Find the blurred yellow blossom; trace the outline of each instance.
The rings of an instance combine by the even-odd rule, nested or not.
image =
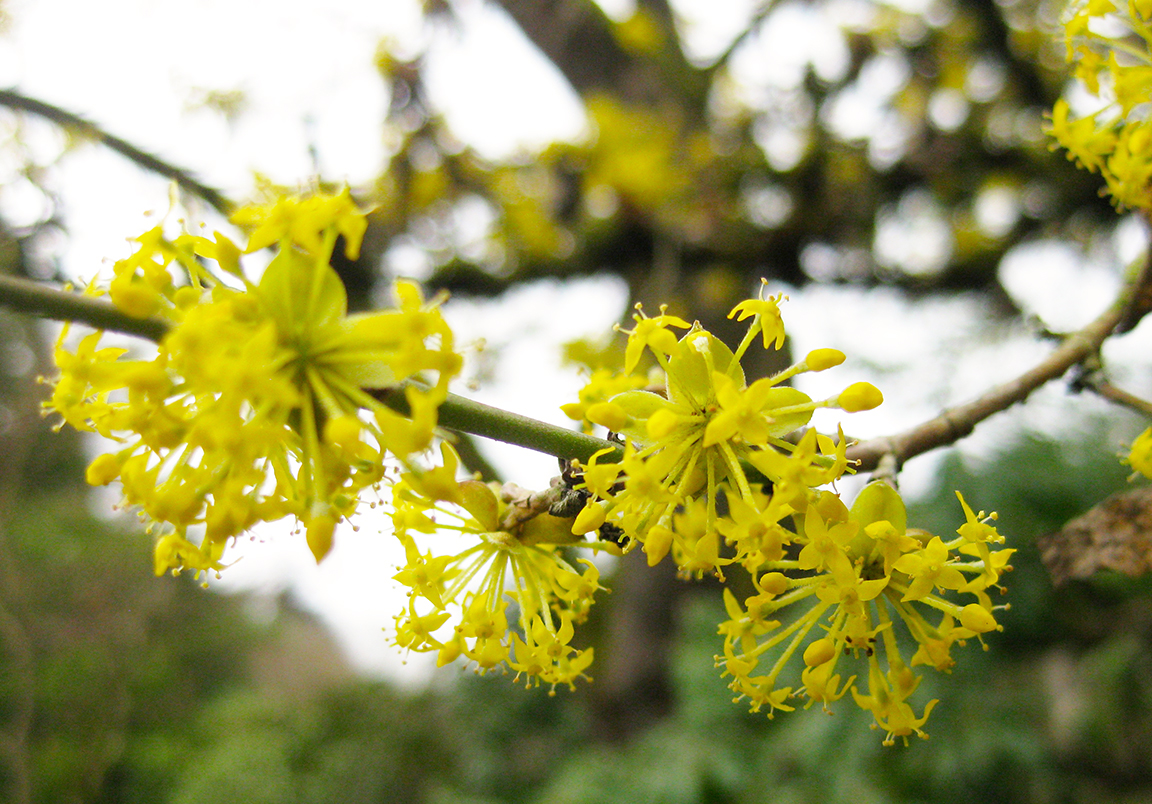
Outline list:
[[[1149,4],[1132,0],[1122,5],[1105,0],[1077,0],[1068,7],[1065,23],[1066,53],[1074,75],[1097,102],[1091,111],[1074,119],[1068,100],[1059,99],[1053,108],[1050,132],[1057,142],[1068,151],[1068,157],[1092,172],[1099,172],[1106,182],[1106,191],[1120,207],[1152,209],[1152,122],[1147,119],[1148,100],[1152,91],[1152,30]]]

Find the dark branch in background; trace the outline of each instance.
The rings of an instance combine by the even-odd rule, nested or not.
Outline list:
[[[62,127],[99,142],[145,169],[175,181],[183,190],[202,199],[226,218],[236,206],[216,190],[196,180],[190,173],[138,148],[130,143],[105,131],[95,124],[76,114],[39,100],[25,96],[13,90],[0,90],[0,105],[42,117]]]
[[[614,24],[596,4],[588,0],[498,0],[498,4],[508,13],[525,34],[560,71],[576,92],[585,99],[597,94],[609,95],[629,103],[664,109],[673,106],[690,118],[703,124],[709,90],[708,74],[688,63],[680,46],[671,8],[666,0],[639,0],[636,7],[656,26],[664,40],[656,54],[647,56],[634,53],[623,47],[613,32]]]

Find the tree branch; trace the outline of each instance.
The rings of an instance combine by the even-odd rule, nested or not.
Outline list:
[[[608,441],[480,403],[450,393],[440,408],[440,426],[514,444],[562,458],[588,460],[594,452],[607,448],[619,452],[619,445]],[[157,318],[139,319],[128,316],[110,303],[99,298],[53,288],[39,283],[8,276],[0,276],[0,304],[26,314],[84,323],[98,329],[117,331],[159,342],[170,328],[168,322]],[[393,409],[405,414],[409,412],[402,388],[397,387],[370,391],[375,397]]]
[[[76,114],[39,100],[25,96],[13,90],[0,89],[0,105],[43,117],[64,128],[73,130],[102,144],[145,169],[175,181],[182,189],[200,198],[226,217],[233,211],[235,205],[218,191],[196,180],[190,173],[138,148],[130,143],[105,131],[95,124]]]
[[[12,276],[0,275],[0,304],[22,313],[65,321],[77,321],[99,329],[116,331],[156,341],[160,340],[169,328],[169,324],[161,319],[140,319],[129,316],[110,303],[94,296],[54,288],[41,283]]]
[[[1039,364],[1015,379],[993,388],[975,400],[943,412],[939,416],[901,433],[867,440],[849,448],[847,452],[848,459],[858,461],[858,471],[872,471],[885,456],[894,456],[898,468],[911,458],[937,448],[951,444],[970,434],[979,423],[1025,399],[1037,388],[1064,375],[1069,369],[1097,353],[1106,339],[1116,331],[1119,324],[1131,317],[1132,305],[1140,303],[1139,290],[1147,286],[1152,278],[1152,251],[1138,275],[1125,286],[1111,306],[1095,320],[1082,329],[1065,337],[1061,345]]]
[[[1092,391],[1110,402],[1127,407],[1147,417],[1152,417],[1152,402],[1136,396],[1118,387],[1103,379],[1090,379],[1084,381],[1083,387]]]
[[[615,454],[607,460],[621,461],[623,453],[619,444],[481,403],[453,394],[449,394],[440,407],[438,421],[440,426],[507,443],[566,459],[578,459],[586,463],[595,452],[611,448]],[[368,392],[395,411],[407,415],[409,411],[402,387],[373,389]]]
[[[1104,342],[1127,316],[1132,305],[1139,302],[1135,291],[1147,284],[1152,265],[1149,259],[1135,279],[1123,289],[1112,306],[1088,326],[1066,337],[1060,346],[1035,367],[1016,378],[993,389],[969,403],[945,411],[938,416],[903,433],[872,439],[848,448],[848,459],[858,461],[858,471],[872,471],[887,456],[894,457],[897,468],[916,455],[953,443],[971,433],[978,423],[1026,398],[1037,388],[1063,375],[1071,368],[1098,352]],[[587,461],[594,452],[611,447],[619,460],[618,444],[450,394],[439,410],[440,426],[544,452],[557,457]],[[159,342],[168,330],[169,324],[161,319],[135,319],[99,298],[51,288],[36,282],[0,275],[0,303],[23,313],[79,322],[101,329],[113,330]],[[371,391],[380,401],[401,413],[409,412],[401,387]]]

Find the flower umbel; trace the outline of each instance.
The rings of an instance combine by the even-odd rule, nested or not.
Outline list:
[[[833,493],[822,491],[810,500],[806,511],[792,514],[796,532],[784,531],[782,558],[761,562],[755,575],[757,592],[741,603],[726,591],[729,619],[719,627],[725,637],[724,654],[716,658],[735,693],[757,710],[767,706],[770,714],[790,698],[800,698],[808,707],[819,701],[825,709],[850,689],[857,704],[872,712],[888,743],[915,734],[925,737],[922,727],[936,701],[929,701],[918,718],[908,702],[921,680],[912,668],[925,663],[945,672],[952,666],[951,647],[999,628],[987,590],[996,586],[1013,550],[988,551],[1001,537],[982,520],[977,534],[970,531],[968,521],[950,541],[907,527],[904,506],[898,494],[883,481],[873,481],[861,493],[849,511]],[[841,682],[845,664],[854,658],[867,660],[864,671]],[[901,648],[897,630],[905,631],[918,646],[909,659]],[[966,605],[952,599],[959,594],[976,598]]]
[[[153,522],[157,538],[157,569],[218,570],[225,543],[259,522],[295,516],[306,528],[308,545],[319,562],[330,548],[336,523],[354,513],[361,492],[383,480],[383,459],[388,452],[406,464],[431,444],[436,408],[461,364],[451,333],[434,304],[426,306],[414,284],[397,283],[398,309],[348,316],[344,288],[328,261],[337,237],[343,233],[350,254],[358,247],[364,221],[345,193],[282,200],[265,212],[240,210],[237,221],[259,223],[247,250],[278,241],[278,252],[256,285],[245,278],[239,266],[240,249],[218,232],[213,240],[184,233],[169,241],[159,226],[142,236],[136,253],[115,265],[111,291],[112,302],[131,315],[160,315],[172,325],[151,359],[131,359],[123,349],[99,348],[100,332],[86,336],[73,353],[65,347],[67,330],[55,350],[60,373],[48,408],[79,429],[92,429],[121,443],[120,449],[95,459],[86,476],[94,485],[121,481],[125,504],[137,507]],[[406,419],[388,409],[367,391],[406,384],[414,416]],[[202,530],[199,546],[189,540],[189,530]]]
[[[413,651],[436,651],[441,665],[463,656],[482,672],[502,665],[528,677],[530,683],[573,685],[593,661],[593,649],[578,650],[570,644],[576,624],[583,622],[599,586],[599,572],[591,562],[581,558],[574,567],[560,549],[573,541],[570,521],[546,513],[522,520],[510,509],[511,496],[473,479],[437,491],[415,476],[407,476],[393,489],[395,533],[404,545],[407,561],[395,579],[410,589],[409,607],[395,618],[400,645]],[[468,545],[452,555],[420,552],[420,541],[442,542],[448,536]],[[515,629],[509,627],[510,608],[513,612]]]
[[[1097,102],[1092,111],[1075,118],[1069,102],[1061,98],[1054,106],[1050,133],[1068,152],[1068,157],[1092,172],[1099,172],[1106,182],[1105,190],[1119,207],[1152,209],[1152,122],[1148,117],[1152,78],[1152,6],[1145,2],[1114,3],[1109,0],[1078,0],[1070,4],[1065,21],[1066,55],[1075,75]]]
[[[947,671],[953,645],[999,628],[988,589],[997,586],[1012,551],[990,549],[1003,540],[982,514],[974,514],[960,498],[966,521],[950,541],[908,527],[903,503],[894,488],[877,480],[866,487],[849,510],[829,487],[850,468],[843,431],[834,438],[805,427],[818,407],[864,412],[883,402],[878,388],[857,382],[827,400],[816,400],[784,383],[803,372],[828,370],[845,361],[842,352],[820,348],[780,373],[748,383],[740,358],[756,340],[779,349],[785,338],[777,297],[762,297],[738,304],[731,315],[753,320],[735,352],[695,323],[674,344],[665,325],[687,326],[662,309],[660,318],[648,319],[639,311],[628,342],[633,366],[646,346],[666,377],[663,391],[625,390],[582,409],[587,419],[624,436],[624,456],[619,464],[603,464],[610,451],[599,452],[580,470],[588,502],[573,524],[573,533],[621,533],[626,550],[641,546],[652,566],[669,555],[682,576],[714,575],[724,583],[735,566],[751,575],[752,594],[724,590],[723,653],[715,658],[737,698],[770,715],[819,702],[824,710],[851,691],[854,702],[871,712],[887,743],[922,731],[935,700],[914,708],[911,701],[921,678],[911,668],[923,663]],[[861,658],[865,665],[848,675],[849,664]],[[915,649],[900,646],[910,637]]]
[[[645,390],[625,391],[585,409],[586,418],[626,437],[626,456],[611,484],[599,483],[584,515],[577,518],[577,531],[599,529],[605,522],[622,531],[632,544],[641,544],[653,565],[670,552],[684,575],[722,574],[722,567],[763,549],[754,539],[730,540],[736,555],[726,557],[720,549],[725,528],[719,503],[722,497],[730,507],[760,505],[749,472],[789,486],[787,478],[807,472],[814,485],[832,482],[846,469],[843,438],[838,445],[812,431],[799,445],[783,437],[807,424],[814,410],[828,406],[862,411],[881,403],[879,390],[861,382],[836,397],[818,401],[783,383],[800,373],[831,368],[844,359],[836,350],[816,350],[808,358],[774,375],[748,384],[739,360],[761,332],[780,332],[771,342],[782,343],[783,331],[776,303],[779,297],[741,303],[732,312],[753,319],[743,340],[735,352],[697,324],[691,326],[663,312],[658,318],[647,318],[638,310],[628,344],[648,344],[666,379],[662,394]],[[779,519],[791,512],[784,495],[764,510]],[[669,323],[689,329],[677,342],[668,330],[655,327]],[[661,333],[661,343],[653,345],[655,332]]]

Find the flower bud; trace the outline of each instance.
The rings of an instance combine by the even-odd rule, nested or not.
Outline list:
[[[858,382],[845,389],[839,396],[837,402],[838,406],[847,412],[857,412],[870,410],[879,406],[883,401],[882,393],[872,384],[865,382]]]
[[[87,468],[85,475],[86,480],[89,485],[98,486],[108,485],[120,475],[120,462],[113,454],[101,454]]]
[[[803,657],[804,663],[809,667],[814,667],[825,663],[833,658],[836,652],[833,640],[826,638],[822,638],[811,643],[804,652]]]
[[[588,502],[576,517],[571,529],[572,533],[577,535],[584,534],[599,529],[605,522],[607,511],[606,506],[593,502]]]
[[[192,286],[183,286],[174,291],[172,298],[174,304],[177,309],[186,312],[200,302],[203,295],[202,291]]]
[[[594,423],[602,425],[612,432],[618,432],[626,426],[628,419],[628,414],[620,405],[610,402],[601,402],[589,406],[586,414],[588,419]]]
[[[960,619],[962,626],[978,634],[1000,629],[992,614],[978,603],[972,603],[964,607],[960,613]]]
[[[318,565],[332,549],[336,519],[329,514],[322,514],[311,518],[306,527],[306,542]]]
[[[757,584],[761,590],[767,594],[774,595],[778,595],[782,594],[790,588],[791,584],[787,576],[779,572],[772,572],[766,574],[760,578]]]
[[[647,434],[654,440],[659,441],[672,433],[680,423],[680,417],[667,408],[661,408],[653,413],[648,419],[646,423]]]
[[[844,353],[838,350],[829,348],[823,348],[810,351],[804,360],[810,371],[819,372],[839,365],[843,363],[845,359]]]
[[[157,291],[142,281],[134,281],[134,277],[128,274],[123,274],[113,279],[109,287],[109,293],[111,300],[115,306],[128,315],[135,318],[147,318],[157,313],[161,305],[161,297]]]

